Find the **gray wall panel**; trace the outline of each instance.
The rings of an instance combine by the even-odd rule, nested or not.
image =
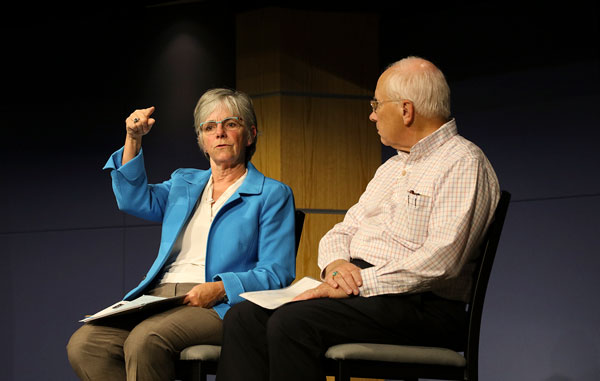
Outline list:
[[[597,380],[600,374],[600,303],[597,296],[600,267],[600,257],[598,253],[598,224],[594,223],[600,213],[600,197],[511,203],[510,208],[489,286],[484,313],[481,340],[481,365],[480,378],[486,380],[507,380],[506,375],[519,380]]]

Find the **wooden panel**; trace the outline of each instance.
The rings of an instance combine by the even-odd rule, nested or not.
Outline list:
[[[281,19],[277,16],[276,10],[262,9],[255,11],[239,14],[236,21],[236,87],[251,94],[263,94],[281,91],[280,80],[281,35],[280,28]]]
[[[320,241],[324,234],[330,230],[335,224],[343,220],[344,215],[336,214],[317,214],[310,213],[306,214],[304,226],[300,242],[296,264],[296,279],[300,279],[305,276],[309,276],[320,280],[320,271],[317,265],[318,247]]]
[[[292,187],[297,207],[316,209],[340,209],[345,210],[356,203],[381,162],[381,143],[374,124],[368,120],[369,108],[367,100],[324,98],[289,97],[272,96],[260,98],[254,101],[259,125],[259,138],[255,155],[252,162],[265,175],[281,181]]]
[[[332,94],[345,94],[371,96],[373,92],[379,72],[378,59],[378,16],[374,14],[364,14],[305,11],[301,10],[273,8],[266,8],[237,15],[237,25],[236,58],[237,88],[247,91],[251,94],[267,94],[275,92],[290,92]]]
[[[312,93],[326,93],[364,95],[371,96],[379,73],[378,48],[378,15],[362,13],[324,12],[285,10],[281,15],[286,22],[281,24],[282,45],[281,68],[281,86],[284,90]]]
[[[301,208],[326,209],[347,209],[356,203],[381,162],[381,143],[374,124],[368,120],[369,106],[367,100],[296,97],[284,97],[282,101],[282,128],[281,133],[282,143],[282,181],[291,186],[296,197],[296,205]]]
[[[253,100],[254,105],[257,118],[258,132],[257,149],[251,161],[264,175],[281,181],[282,177],[281,172],[282,153],[281,150],[281,97],[264,97]]]

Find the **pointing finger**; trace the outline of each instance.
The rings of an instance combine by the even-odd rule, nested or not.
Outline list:
[[[153,106],[150,107],[142,110],[139,110],[147,117],[148,117],[153,114],[154,110],[155,112],[155,107]]]

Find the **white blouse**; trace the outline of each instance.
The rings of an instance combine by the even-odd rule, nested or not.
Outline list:
[[[203,283],[206,281],[205,276],[205,264],[207,243],[208,235],[212,221],[220,209],[242,184],[247,174],[247,171],[235,182],[229,186],[225,192],[215,202],[212,198],[213,190],[213,177],[211,176],[187,224],[179,235],[176,241],[164,270],[164,274],[161,279],[160,283]]]

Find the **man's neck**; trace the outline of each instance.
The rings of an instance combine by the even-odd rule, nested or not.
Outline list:
[[[425,118],[421,117],[410,127],[414,129],[414,135],[413,144],[409,147],[399,150],[410,153],[411,148],[419,142],[435,132],[448,121],[440,118]]]

